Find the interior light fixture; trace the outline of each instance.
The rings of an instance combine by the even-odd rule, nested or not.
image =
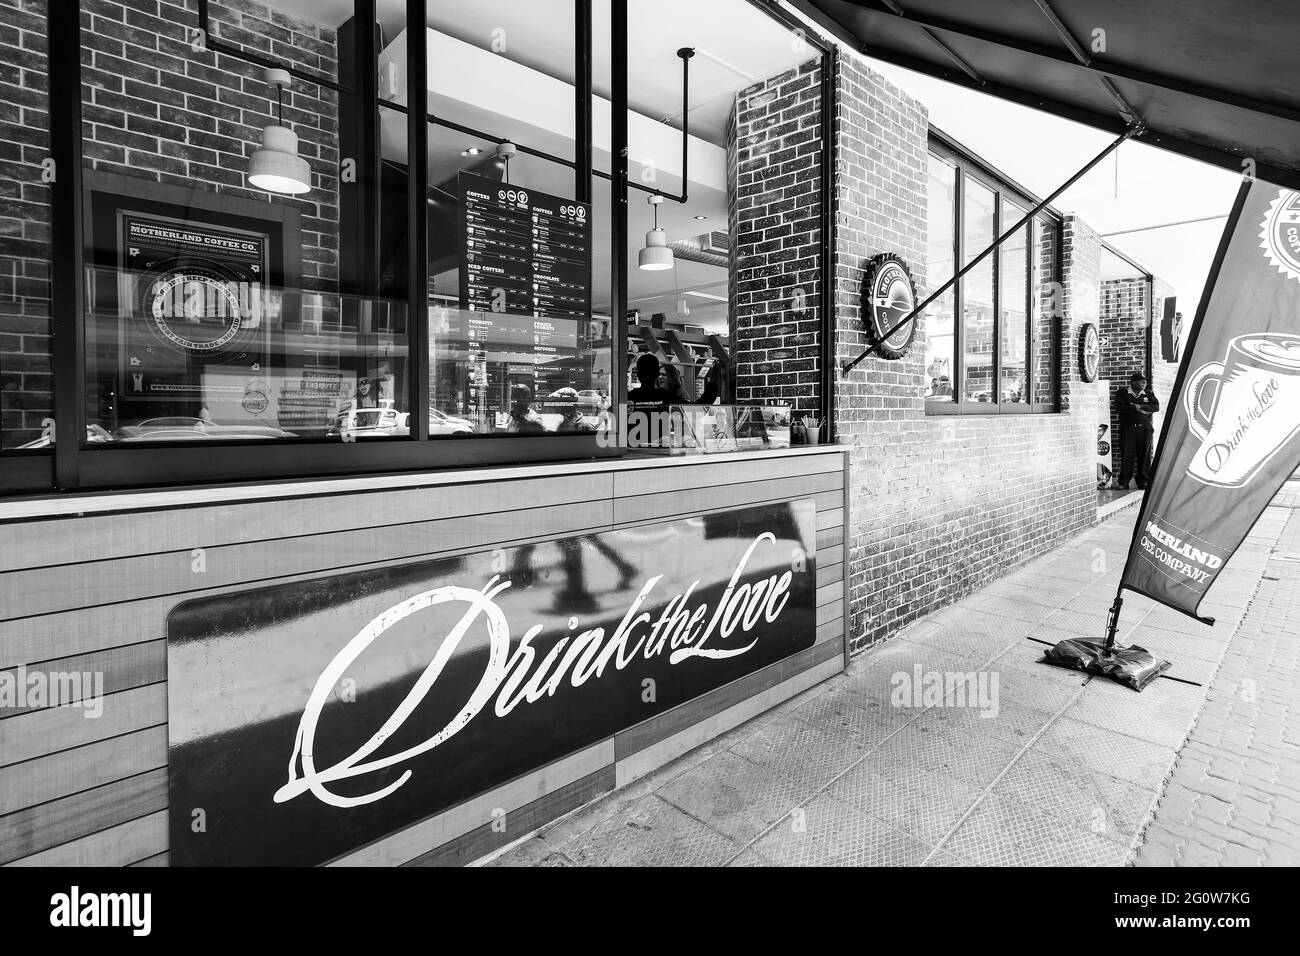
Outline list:
[[[674,265],[673,251],[668,247],[665,231],[658,226],[657,215],[658,206],[665,200],[662,195],[652,194],[647,198],[654,211],[654,227],[646,233],[645,246],[639,253],[639,269],[647,271],[661,271],[672,269]]]
[[[462,156],[476,156],[478,155],[483,151],[477,146],[471,145],[462,151]]]
[[[705,215],[694,215],[694,219],[698,221],[706,221],[708,217]]]
[[[283,124],[283,90],[292,83],[290,74],[284,69],[268,69],[265,74],[266,80],[277,89],[277,122],[264,127],[260,146],[250,156],[247,174],[248,181],[253,187],[276,193],[300,195],[311,190],[311,170],[308,162],[298,154],[298,135]]]

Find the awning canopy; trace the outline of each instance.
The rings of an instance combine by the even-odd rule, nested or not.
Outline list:
[[[1242,172],[1250,158],[1256,177],[1300,189],[1300,11],[1295,0],[856,0],[793,0],[795,6],[865,55],[1116,133],[1137,119],[1147,127],[1141,141]]]

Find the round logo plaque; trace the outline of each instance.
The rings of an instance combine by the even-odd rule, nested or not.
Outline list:
[[[863,314],[880,356],[889,359],[899,359],[908,353],[916,334],[916,322],[915,318],[889,335],[891,330],[914,309],[917,301],[914,282],[903,260],[895,254],[880,254],[873,258],[868,265],[863,281]]]
[[[1079,369],[1082,380],[1088,384],[1097,381],[1100,359],[1100,339],[1096,325],[1092,323],[1085,323],[1080,330],[1079,339]]]

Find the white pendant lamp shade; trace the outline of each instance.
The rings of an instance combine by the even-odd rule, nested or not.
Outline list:
[[[659,227],[657,220],[657,211],[660,204],[664,201],[662,196],[653,194],[647,200],[654,210],[654,226],[646,235],[645,246],[639,253],[638,261],[640,270],[651,271],[663,271],[674,268],[674,257],[672,251],[668,246],[665,231]]]
[[[276,193],[299,195],[311,190],[311,171],[309,163],[298,154],[298,136],[283,123],[283,90],[291,84],[291,75],[284,69],[268,69],[265,74],[266,81],[275,88],[277,101],[277,122],[264,127],[260,146],[250,155],[247,177],[253,187]]]
[[[662,228],[657,227],[646,233],[646,244],[639,254],[639,269],[649,271],[660,271],[672,269],[674,265],[674,257],[672,251],[667,245],[666,234]]]
[[[311,170],[308,162],[298,154],[298,137],[291,129],[277,125],[269,125],[263,128],[262,145],[251,154],[248,170],[248,180],[254,187],[272,192],[296,195],[310,191]]]

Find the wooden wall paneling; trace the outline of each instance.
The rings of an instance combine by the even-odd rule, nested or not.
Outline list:
[[[159,640],[76,656],[41,662],[25,667],[29,677],[32,672],[54,675],[63,674],[81,674],[81,694],[77,699],[93,696],[97,687],[97,678],[102,677],[102,693],[109,694],[164,681],[166,677],[166,654],[165,641]],[[23,707],[6,708],[0,715],[0,724],[40,709],[29,704]],[[19,670],[15,667],[4,669],[16,679]]]
[[[150,685],[113,693],[106,693],[102,699],[102,714],[96,718],[91,711],[81,707],[49,707],[0,720],[0,767],[164,723],[167,717],[165,686],[159,682]]]
[[[0,863],[5,863],[70,842],[167,808],[168,804],[168,772],[166,767],[160,767],[97,787],[23,809],[0,817]]]
[[[119,825],[84,838],[67,843],[15,861],[10,866],[62,866],[78,868],[96,866],[125,866],[155,855],[166,849],[168,834],[168,813],[164,810]]]
[[[440,867],[463,866],[481,858],[536,830],[545,824],[613,790],[615,786],[615,767],[610,764],[578,780],[554,790],[524,806],[507,813],[503,819],[504,829],[491,823],[485,823],[463,835],[408,862],[405,866]]]
[[[616,499],[688,489],[736,484],[737,475],[743,475],[745,481],[762,481],[829,473],[843,475],[841,456],[829,454],[815,456],[762,459],[758,456],[741,464],[735,462],[713,463],[704,462],[680,467],[663,467],[640,470],[617,471],[613,473],[613,495]]]
[[[167,765],[167,727],[159,726],[65,750],[46,756],[0,768],[0,816],[106,784]]]
[[[492,821],[494,809],[504,810],[508,814],[562,788],[612,765],[614,761],[613,738],[607,739],[483,793],[450,809],[349,853],[329,864],[333,866],[397,866],[415,859]]]
[[[526,479],[269,500],[124,513],[92,514],[80,517],[0,524],[0,572],[53,566],[262,541],[272,541],[292,536],[320,535],[506,511],[518,508],[521,501],[537,508],[610,499],[613,477],[605,472],[558,477]]]
[[[455,550],[485,550],[521,536],[559,537],[609,526],[611,507],[608,501],[535,508],[520,500],[521,510],[247,544],[206,548],[199,572],[189,550],[65,566],[55,573],[45,569],[0,573],[0,592],[12,595],[5,613],[16,617],[96,606],[106,602],[132,600],[306,573],[323,574],[378,562],[438,557]]]
[[[665,519],[681,515],[707,512],[768,502],[813,497],[821,493],[832,493],[839,499],[841,475],[830,473],[767,481],[756,481],[691,489],[681,489],[614,500],[614,519],[617,524],[656,519]]]

